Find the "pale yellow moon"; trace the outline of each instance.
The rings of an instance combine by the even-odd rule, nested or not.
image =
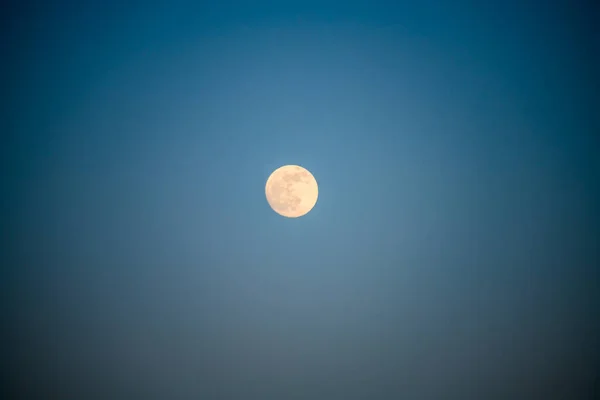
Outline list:
[[[280,215],[290,218],[296,218],[307,214],[316,204],[318,197],[318,187],[317,182],[314,177],[309,171],[302,167],[297,165],[285,165],[275,170],[269,177],[266,183],[265,190],[267,200],[271,208]]]

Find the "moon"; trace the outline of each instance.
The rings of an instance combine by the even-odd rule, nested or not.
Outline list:
[[[312,174],[306,169],[297,165],[285,165],[272,172],[267,181],[265,188],[266,198],[271,208],[277,213],[285,217],[291,218],[295,218],[303,216],[310,212],[317,202],[318,196],[318,185],[316,180]]]

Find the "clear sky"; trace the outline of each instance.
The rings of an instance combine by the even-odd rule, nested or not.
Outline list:
[[[285,7],[248,2],[148,5],[153,2],[81,1],[75,6],[45,4],[8,7],[1,24],[3,99],[2,137],[3,259],[0,275],[7,387],[16,398],[139,399],[378,399],[588,399],[598,389],[600,257],[599,213],[600,147],[597,10],[578,2],[500,1],[427,1],[354,4],[354,2],[285,2]],[[263,189],[270,172],[284,164],[299,164],[312,172],[319,184],[319,202],[305,218],[287,219],[270,210]]]

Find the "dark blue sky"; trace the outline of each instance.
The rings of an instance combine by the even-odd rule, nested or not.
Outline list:
[[[10,352],[5,361],[8,386],[18,398],[141,399],[577,399],[591,398],[598,385],[599,242],[598,69],[599,41],[596,10],[577,3],[430,1],[378,5],[307,3],[282,7],[237,3],[209,6],[200,3],[128,6],[107,1],[69,6],[13,7],[4,15],[2,33],[4,95],[3,142],[3,218],[6,248],[1,274],[3,323]],[[268,174],[283,164],[300,164],[311,171],[321,186],[318,204],[300,219],[283,219],[269,208],[263,192]]]

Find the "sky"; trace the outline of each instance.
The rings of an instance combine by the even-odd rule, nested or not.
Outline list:
[[[491,399],[590,399],[600,392],[598,352],[600,345],[600,197],[599,38],[596,9],[582,2],[487,1],[426,1],[418,2],[325,2],[243,3],[85,1],[75,5],[59,2],[8,6],[1,22],[2,80],[2,262],[0,268],[3,386],[9,398],[101,399]],[[269,208],[263,189],[270,172],[285,164],[299,164],[312,172],[320,187],[315,209],[300,219],[283,218]]]

